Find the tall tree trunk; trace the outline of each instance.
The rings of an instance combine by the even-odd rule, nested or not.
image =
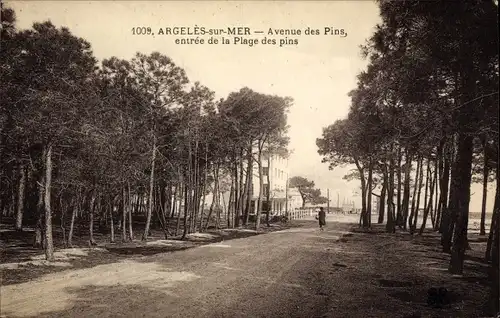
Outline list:
[[[215,167],[215,178],[214,182],[216,183],[217,187],[217,192],[216,190],[217,196],[216,203],[215,207],[217,210],[215,222],[215,226],[217,230],[220,228],[220,224],[221,214],[223,207],[221,204],[221,200],[220,181],[220,174],[219,176],[220,169],[220,165],[218,162]],[[222,195],[222,200],[224,200],[223,193]],[[223,205],[225,205],[225,202],[223,202]]]
[[[149,187],[149,194],[148,207],[145,227],[144,232],[142,237],[142,241],[147,241],[148,235],[150,230],[150,226],[153,206],[153,202],[154,180],[155,163],[156,157],[156,136],[157,135],[153,134],[153,143],[152,152],[151,167]]]
[[[194,164],[193,183],[192,181],[193,189],[193,194],[191,208],[192,206],[192,217],[190,220],[190,226],[191,232],[197,232],[197,223],[199,215],[199,206],[198,202],[200,185],[199,184],[199,169],[198,146],[198,136],[196,132],[195,144],[194,155]]]
[[[16,218],[15,229],[18,231],[22,231],[23,218],[24,206],[25,202],[24,198],[26,181],[26,169],[25,164],[21,163],[20,163],[18,168],[19,170],[19,176],[18,189],[17,212]]]
[[[427,208],[428,198],[430,183],[430,179],[431,175],[430,170],[430,160],[431,159],[427,158],[427,164],[425,182],[424,201],[424,212]]]
[[[248,224],[253,194],[253,155],[252,142],[251,142],[249,147],[247,151],[248,151],[247,156],[248,154],[247,175],[248,173],[247,182],[247,199],[245,213],[245,225]]]
[[[179,190],[180,185],[178,184],[174,187],[173,194],[169,201],[171,204],[170,211],[170,219],[173,219],[176,211],[177,201],[177,197]]]
[[[360,176],[361,188],[362,195],[361,196],[362,201],[362,205],[360,217],[360,226],[364,227],[368,227],[367,208],[366,200],[367,198],[366,191],[368,190],[367,187],[364,173],[364,169],[360,164],[359,160],[357,158],[353,158],[355,159],[355,163]]]
[[[93,246],[97,245],[94,239],[94,216],[95,208],[96,190],[92,190],[91,192],[91,196],[89,206],[89,213],[90,217],[89,226],[89,246]]]
[[[443,208],[443,202],[442,197],[444,188],[442,185],[444,181],[445,175],[444,162],[446,155],[444,144],[438,156],[438,176],[436,188],[436,220],[434,230],[440,231],[441,227],[442,214]]]
[[[391,145],[389,164],[389,170],[388,193],[388,211],[386,227],[386,232],[391,233],[395,233],[395,223],[394,202],[393,204],[394,198],[394,175],[395,171],[394,162],[393,145]]]
[[[373,168],[373,162],[371,156],[369,159],[368,175],[367,194],[367,218],[366,222],[369,228],[370,226],[371,228],[371,224],[372,204],[372,186],[373,180],[372,182]]]
[[[203,220],[206,216],[205,217],[205,212],[206,192],[206,184],[207,176],[205,176],[204,179],[202,189],[201,197],[200,199],[201,201],[199,205],[200,207],[200,213],[199,228],[201,232],[203,229]]]
[[[499,202],[498,201],[498,194],[499,190],[498,185],[498,177],[497,180],[497,186],[495,198],[493,211],[491,221],[489,233],[485,254],[485,260],[487,261],[491,261],[492,259],[492,248],[495,231],[497,231],[499,226],[497,225],[498,219],[499,208],[498,206]]]
[[[271,202],[270,198],[271,194],[270,172],[269,172],[266,177],[267,178],[268,190],[266,194],[267,209],[266,214],[266,223],[267,227],[270,227],[270,219],[269,221],[271,210]],[[267,158],[267,163],[268,167],[271,167],[271,157],[269,154]]]
[[[224,198],[222,194],[222,204],[224,205],[221,205],[221,194],[219,181],[217,181],[217,187],[218,187],[217,191],[217,195],[216,208],[217,206],[216,212],[217,210],[216,217],[216,225],[215,225],[217,230],[220,229],[220,223],[222,210],[225,205]],[[216,179],[219,180],[220,180],[219,175],[219,167],[216,169],[217,175]]]
[[[403,213],[403,227],[406,231],[407,227],[409,214],[410,190],[411,173],[412,165],[412,156],[408,149],[407,151],[406,149],[405,164],[405,175],[404,179],[402,207]]]
[[[167,219],[169,214],[165,211],[169,211],[168,207],[167,206],[167,187],[164,181],[163,181],[160,177],[159,180],[157,188],[158,196],[157,194],[158,200],[158,208],[157,208],[161,213],[161,220],[165,220],[165,215],[167,215]]]
[[[208,230],[209,225],[210,223],[210,219],[211,217],[216,203],[218,187],[218,180],[216,172],[215,173],[216,168],[214,166],[213,176],[214,174],[214,185],[212,195],[212,201],[210,205],[209,210],[206,221],[204,226],[203,227],[203,222],[201,228],[205,230],[205,231]]]
[[[191,163],[189,163],[188,179],[185,185],[184,190],[184,210],[183,229],[183,233],[181,239],[182,240],[186,239],[185,238],[188,233],[188,221],[187,223],[188,217],[188,213],[190,206],[190,196],[189,192],[191,191],[191,180],[190,173],[191,175],[190,167]]]
[[[133,213],[140,214],[142,210],[143,202],[143,198],[142,194],[138,191],[137,192],[135,204]]]
[[[436,218],[435,211],[437,210],[438,200],[438,188],[437,184],[438,172],[439,165],[438,167],[438,159],[437,156],[434,162],[434,175],[432,180],[432,184],[431,188],[436,190],[433,196],[434,203],[433,206],[431,201],[430,213],[431,217],[432,227],[434,230],[436,227]]]
[[[387,193],[388,181],[387,179],[388,177],[385,172],[385,168],[383,174],[382,186],[381,193],[379,200],[379,211],[378,224],[382,224],[384,221],[385,213],[386,201]]]
[[[113,204],[111,199],[108,204],[108,208],[110,221],[110,242],[113,243],[115,242],[114,223],[113,214]],[[73,215],[72,217],[72,223],[73,221]],[[76,205],[75,203],[75,207],[76,209]]]
[[[238,226],[242,223],[243,215],[246,202],[246,196],[247,184],[243,181],[245,181],[244,175],[245,177],[244,170],[244,157],[243,148],[240,149],[239,172],[240,170],[239,177],[239,194],[240,194],[238,202],[239,202],[238,207],[237,222]]]
[[[202,192],[202,200],[200,210],[201,208],[201,213],[199,225],[200,231],[203,231],[203,223],[205,206],[206,196],[208,177],[208,169],[209,171],[208,162],[208,145],[205,145],[205,165],[203,181]],[[208,221],[207,219],[207,223],[208,225]]]
[[[490,298],[489,296],[490,301],[491,313],[498,314],[500,307],[500,277],[499,273],[500,257],[499,258],[500,250],[500,231],[498,225],[500,221],[498,218],[499,214],[497,210],[496,216],[497,214],[496,226],[494,230],[493,238],[492,255],[492,263],[490,269],[490,273],[489,278],[491,282],[491,287]],[[498,198],[498,190],[496,195]]]
[[[222,227],[221,226],[220,223],[222,210],[220,200],[220,195],[218,195],[216,210],[215,225],[215,229],[218,230]]]
[[[232,220],[231,216],[232,202],[234,195],[234,176],[232,176],[231,179],[231,183],[229,195],[229,200],[226,212],[227,226],[229,228],[233,227],[232,226],[232,224],[231,220]]]
[[[440,172],[439,159],[440,155],[439,152],[435,160],[435,165],[434,163],[435,168],[433,182],[434,183],[433,188],[435,189],[434,198],[434,204],[432,210],[431,208],[431,212],[432,228],[435,230],[437,227],[437,214],[439,198],[439,194],[438,189],[439,189],[438,184],[438,177],[440,176]]]
[[[215,163],[213,171],[214,179],[214,183],[213,196],[206,222],[205,226],[205,230],[207,230],[209,226],[211,216],[212,216],[215,207],[217,207],[218,211],[220,210],[218,205],[219,191],[219,163]],[[219,228],[220,215],[221,214],[217,213],[216,218],[216,223],[215,225],[218,230],[218,226]]]
[[[440,192],[439,207],[437,225],[439,228],[439,232],[443,233],[444,229],[448,226],[450,218],[448,208],[448,199],[450,179],[451,161],[451,150],[452,148],[449,141],[445,146],[444,150],[443,161],[442,177],[440,179]]]
[[[19,180],[19,172],[17,168],[16,167],[18,166],[15,166],[11,167],[13,171],[12,172],[11,183],[8,190],[10,195],[10,201],[8,205],[8,208],[7,215],[15,218],[17,206],[18,197],[17,194],[16,181]]]
[[[396,224],[400,227],[404,225],[403,222],[404,218],[402,208],[402,197],[401,193],[402,187],[402,176],[401,178],[402,170],[402,157],[401,148],[402,147],[398,146],[398,151],[397,156],[398,154],[397,171],[397,213]]]
[[[417,182],[418,184],[416,197],[415,210],[413,221],[413,223],[410,229],[410,234],[414,234],[415,231],[417,226],[420,205],[421,191],[423,184],[423,176],[424,160],[422,157],[420,160],[420,173]]]
[[[45,245],[44,243],[46,260],[51,261],[55,261],[54,255],[54,251],[52,229],[52,222],[51,199],[51,192],[52,170],[52,144],[48,144],[46,149],[45,156],[45,189],[44,193],[45,219]]]
[[[166,196],[162,199],[163,201],[163,207],[164,215],[167,221],[168,224],[173,217],[173,215],[171,215],[172,207],[172,201],[174,194],[174,184],[170,182],[166,184],[168,185],[160,192]]]
[[[232,209],[232,223],[234,227],[238,227],[239,226],[239,222],[237,221],[238,217],[239,207],[240,202],[239,199],[240,199],[239,194],[240,187],[239,183],[238,164],[236,152],[235,152],[234,156],[235,160],[233,164],[234,186],[234,190],[233,188],[234,194],[233,198],[234,202],[234,205]]]
[[[164,234],[164,238],[168,240],[168,235],[167,222],[165,216],[165,211],[162,202],[161,196],[162,196],[161,192],[164,192],[164,187],[162,186],[158,186],[156,190],[157,190],[157,192],[156,197],[159,198],[157,204],[158,206],[153,210],[155,211],[162,230]]]
[[[257,231],[260,227],[260,222],[261,214],[263,203],[263,196],[264,180],[262,163],[262,147],[260,143],[259,142],[258,159],[259,183],[259,190],[258,201],[256,217],[256,223],[255,227]],[[268,174],[271,173],[271,169],[272,168],[268,167]],[[268,187],[267,191],[271,191],[270,186],[269,184]]]
[[[122,186],[122,218],[121,227],[122,241],[125,242],[127,241],[127,230],[126,226],[127,222],[127,206],[128,208],[126,192],[125,186]]]
[[[10,189],[11,200],[9,204],[9,208],[8,215],[10,216],[14,216],[16,207],[17,205],[17,198],[15,186],[11,186]]]
[[[485,260],[488,261],[492,260],[492,248],[495,231],[498,231],[500,226],[499,219],[500,208],[499,203],[500,205],[499,198],[500,200],[499,194],[500,190],[499,185],[498,167],[497,169],[496,176],[496,191],[493,211],[491,221],[488,240],[487,243],[485,255]]]
[[[127,182],[128,198],[127,203],[128,215],[129,233],[129,237],[130,241],[134,241],[133,228],[132,209],[132,199],[131,195],[130,182]]]
[[[181,206],[183,199],[183,195],[185,191],[184,191],[183,187],[185,187],[185,185],[183,183],[183,177],[181,172],[179,171],[181,181],[180,179],[179,184],[176,190],[176,196],[178,191],[179,195],[179,206],[177,212],[177,218],[175,234],[176,236],[179,234],[180,228],[181,210]],[[177,205],[177,201],[174,201],[174,210]]]
[[[63,244],[64,248],[67,248],[66,232],[65,223],[65,219],[67,207],[68,206],[63,203],[62,194],[59,199],[60,199],[60,208],[61,212],[60,225],[62,237]]]
[[[33,247],[37,248],[42,248],[44,245],[44,224],[45,214],[44,203],[45,181],[45,177],[43,169],[40,175],[40,180],[38,184],[38,200],[36,209],[37,211],[37,220],[35,230],[35,235]],[[42,157],[44,162],[46,154],[44,152]]]
[[[188,141],[188,156],[187,179],[185,184],[184,203],[184,212],[183,233],[181,239],[184,240],[190,229],[188,225],[188,215],[191,209],[191,204],[193,184],[192,167],[193,162],[192,155],[192,146],[190,141]]]
[[[418,217],[420,209],[421,192],[424,185],[423,183],[424,181],[424,158],[421,158],[421,166],[419,180],[419,185],[417,191],[417,198],[415,210],[414,221],[414,230],[416,229],[418,220]]]
[[[487,250],[486,258],[491,260],[491,265],[489,275],[489,279],[491,283],[490,296],[489,294],[490,315],[497,315],[500,311],[500,186],[500,177],[499,173],[500,163],[497,159],[495,170],[494,169],[495,175],[496,187],[494,204],[490,229],[490,237],[488,240],[488,244],[492,254]],[[496,149],[498,153],[498,143]]]
[[[413,219],[415,216],[415,207],[417,199],[417,195],[418,191],[417,191],[419,184],[419,179],[420,171],[422,168],[422,162],[420,156],[417,156],[417,165],[415,174],[414,185],[411,208],[410,214],[408,222],[408,225],[411,231],[413,227]]]
[[[464,132],[460,132],[458,136],[458,152],[456,168],[458,170],[456,175],[457,179],[456,200],[457,198],[457,221],[454,231],[452,251],[449,269],[450,272],[454,274],[462,274],[465,251],[467,247],[467,236],[468,220],[470,197],[471,174],[473,151],[473,137],[466,131]]]
[[[68,235],[68,246],[71,247],[72,247],[72,241],[74,230],[74,224],[78,211],[80,207],[80,198],[79,193],[78,193],[74,201],[75,203],[72,212],[71,218],[70,227]]]
[[[483,188],[482,203],[481,214],[480,231],[480,235],[484,236],[485,235],[486,235],[485,223],[486,215],[486,203],[487,201],[488,183],[489,170],[488,165],[488,158],[486,148],[486,138],[483,138],[483,155],[484,159],[483,166]]]
[[[423,220],[419,233],[421,235],[422,235],[425,229],[428,216],[429,212],[431,212],[432,208],[432,204],[434,191],[434,184],[435,184],[434,180],[431,180],[429,186],[430,187],[429,192],[429,196],[428,201],[425,205]],[[428,174],[431,178],[432,176],[430,169],[430,159],[428,162],[428,170],[429,172]],[[437,167],[434,168],[437,169]]]
[[[409,215],[410,190],[411,173],[412,165],[412,156],[408,149],[407,151],[406,149],[405,162],[405,172],[403,190],[402,208],[403,212],[403,227],[406,231],[407,227],[407,223]]]
[[[443,210],[442,227],[443,225],[442,232],[441,243],[443,248],[443,252],[447,253],[451,253],[451,247],[453,232],[455,225],[457,217],[457,212],[456,214],[457,206],[457,190],[459,179],[456,175],[458,172],[456,156],[457,156],[457,139],[455,134],[452,143],[452,150],[451,161],[452,159],[450,170],[450,188],[447,207]]]
[[[243,209],[243,225],[247,225],[248,224],[249,214],[249,198],[251,197],[250,192],[250,186],[252,171],[251,169],[252,165],[251,151],[252,152],[251,146],[247,151],[247,157],[246,155],[247,162],[247,166],[245,180],[245,185],[243,197],[244,201],[242,205]]]
[[[360,215],[361,221],[360,219],[361,224],[360,225],[365,228],[370,226],[368,224],[367,212],[368,214],[367,207],[367,194],[366,196],[367,186],[366,181],[364,175],[363,175],[361,179],[361,183],[362,201],[361,213]]]

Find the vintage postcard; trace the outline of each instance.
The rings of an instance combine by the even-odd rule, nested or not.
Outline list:
[[[191,1],[143,0],[87,1],[1,0],[0,91],[0,208],[1,256],[0,317],[495,317],[499,312],[500,221],[498,177],[498,1],[461,2],[412,0],[292,1]]]

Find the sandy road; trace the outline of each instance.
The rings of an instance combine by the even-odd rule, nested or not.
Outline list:
[[[318,231],[316,220],[302,221],[303,227],[207,245],[171,253],[130,257],[125,260],[81,269],[71,269],[42,276],[27,283],[2,286],[0,296],[0,317],[228,317],[301,317],[305,318],[326,317],[402,317],[482,317],[481,307],[487,293],[479,262],[466,261],[464,278],[453,278],[447,272],[449,257],[435,248],[440,243],[434,234],[419,238],[404,234],[372,233],[357,233],[346,235],[351,227],[347,222],[357,222],[357,215],[327,215],[327,229],[323,232]],[[460,296],[451,307],[436,310],[426,305],[426,298],[428,287],[444,285]]]
[[[178,252],[130,259],[125,262],[101,265],[86,269],[72,270],[51,274],[27,283],[3,286],[1,296],[1,314],[7,317],[201,317],[321,317],[328,294],[321,290],[323,274],[318,264],[326,254],[339,253],[335,248],[338,238],[348,229],[347,225],[336,225],[320,233],[312,219],[307,226],[273,233],[208,245]]]

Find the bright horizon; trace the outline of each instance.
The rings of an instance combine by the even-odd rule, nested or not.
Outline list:
[[[359,48],[371,34],[380,19],[377,5],[370,1],[341,1],[245,2],[147,1],[17,1],[5,1],[7,6],[15,10],[17,18],[17,27],[21,29],[31,28],[33,23],[51,20],[57,27],[66,26],[74,34],[87,40],[92,46],[94,54],[99,61],[114,56],[124,59],[131,59],[137,51],[147,54],[158,51],[172,58],[176,64],[184,68],[191,82],[198,81],[215,92],[218,99],[246,86],[258,92],[293,97],[294,104],[288,116],[290,144],[289,149],[293,151],[289,161],[290,176],[302,176],[314,181],[326,197],[326,189],[330,189],[331,206],[336,206],[338,193],[342,202],[344,198],[355,201],[355,206],[360,206],[361,198],[352,194],[359,189],[359,181],[346,182],[342,178],[351,168],[337,168],[331,172],[318,154],[315,142],[322,132],[322,128],[347,115],[350,103],[347,93],[355,87],[357,74],[364,69],[367,63],[361,57]],[[347,37],[319,35],[315,36],[287,36],[298,39],[299,44],[280,47],[259,44],[253,47],[242,45],[186,45],[174,44],[174,36],[134,36],[131,32],[132,27],[150,26],[155,32],[159,28],[194,25],[216,28],[244,26],[267,33],[268,29],[286,28],[303,29],[309,27],[323,31],[323,27],[342,28],[348,33]],[[470,210],[476,212],[481,210],[482,184],[472,184]],[[486,211],[492,211],[494,199],[494,185],[490,184]],[[267,34],[251,36],[261,39]]]

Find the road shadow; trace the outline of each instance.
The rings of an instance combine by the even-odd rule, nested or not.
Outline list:
[[[35,280],[45,275],[70,269],[74,270],[94,267],[96,266],[118,262],[128,258],[126,255],[115,255],[98,251],[89,250],[87,255],[72,255],[70,259],[66,259],[62,262],[66,265],[61,266],[57,263],[41,262],[36,260],[23,262],[16,268],[2,268],[2,285],[4,286],[23,283]]]
[[[412,235],[405,231],[397,228],[395,233],[386,233],[384,225],[375,225],[370,229],[363,229],[356,225],[351,230],[355,235],[345,244],[364,244],[367,250],[378,255],[372,262],[376,261],[378,265],[370,264],[370,269],[379,267],[392,268],[382,271],[383,277],[370,276],[374,286],[378,286],[392,299],[398,300],[399,304],[403,306],[411,305],[415,310],[415,316],[409,313],[407,317],[450,317],[463,310],[469,313],[478,313],[483,311],[484,302],[491,287],[491,282],[487,276],[491,265],[483,258],[485,245],[483,237],[478,237],[474,234],[468,235],[471,248],[466,250],[463,275],[452,275],[448,270],[451,255],[442,251],[440,234],[431,230],[426,231],[421,235],[417,233]],[[431,309],[427,303],[428,290],[432,287],[445,287],[454,298],[448,309]],[[344,250],[355,249],[355,245],[344,247]],[[367,258],[372,254],[367,253],[363,262],[370,262]]]
[[[0,268],[3,274],[2,285],[16,284],[34,280],[50,273],[58,272],[70,269],[74,270],[88,268],[100,265],[114,263],[126,259],[138,259],[144,256],[176,252],[213,243],[241,239],[291,228],[304,226],[301,224],[291,223],[287,224],[272,224],[268,228],[264,223],[260,232],[244,228],[219,230],[188,235],[185,240],[176,239],[164,240],[163,232],[153,231],[150,239],[146,243],[139,240],[111,243],[107,243],[105,235],[96,235],[96,240],[101,242],[97,248],[88,248],[88,242],[85,237],[75,236],[74,245],[76,249],[83,252],[61,260],[55,259],[65,264],[50,263],[43,261],[43,250],[32,247],[32,237],[35,233],[31,231],[2,231],[2,247],[7,246],[7,248],[2,248]],[[62,245],[58,243],[55,250],[56,254],[65,251]],[[56,242],[61,242],[57,240],[59,234],[55,231]]]
[[[58,309],[39,313],[25,317],[114,317],[166,317],[159,307],[163,306],[165,299],[173,295],[169,288],[157,289],[150,288],[140,285],[102,286],[91,285],[77,288],[64,288],[66,294],[63,299],[59,299]],[[40,307],[35,310],[44,311],[44,307]],[[5,312],[6,315],[10,317],[9,312]],[[140,312],[133,312],[139,309],[141,307]]]

